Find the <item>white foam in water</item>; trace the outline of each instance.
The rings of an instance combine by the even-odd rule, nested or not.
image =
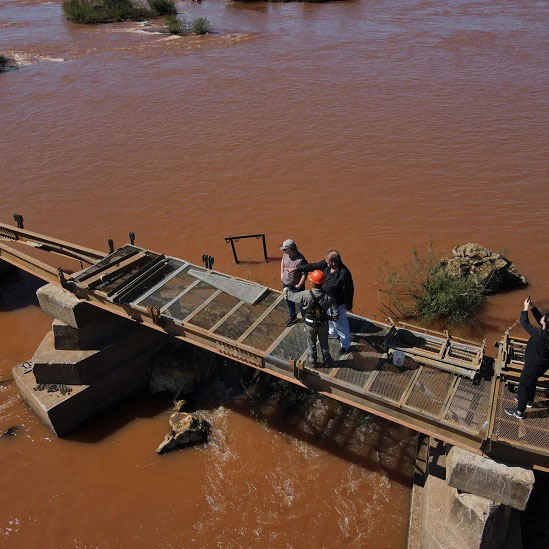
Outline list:
[[[44,62],[63,62],[66,60],[63,58],[52,57],[37,55],[39,54],[29,54],[17,52],[6,52],[8,56],[13,58],[17,65],[22,67]]]

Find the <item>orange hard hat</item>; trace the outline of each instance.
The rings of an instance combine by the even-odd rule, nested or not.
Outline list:
[[[314,270],[316,271],[311,272],[308,278],[313,283],[319,285],[323,285],[325,281],[325,277],[323,272],[319,270]]]

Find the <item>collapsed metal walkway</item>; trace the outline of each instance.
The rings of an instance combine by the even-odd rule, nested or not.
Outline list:
[[[504,407],[513,405],[513,393],[507,388],[520,365],[520,341],[504,334],[496,361],[485,355],[485,344],[479,345],[408,325],[387,324],[350,314],[352,353],[338,358],[338,342],[333,342],[332,356],[337,358],[333,368],[310,369],[305,356],[306,342],[302,324],[286,327],[287,309],[281,292],[131,245],[106,254],[0,223],[0,238],[73,258],[91,265],[70,275],[26,255],[11,245],[0,244],[0,258],[64,288],[94,305],[271,374],[473,452],[533,465],[542,468],[549,467],[549,412],[545,396],[540,392],[536,400],[537,407],[522,422],[503,413]],[[391,354],[396,350],[402,351],[406,357],[403,366],[394,366]]]

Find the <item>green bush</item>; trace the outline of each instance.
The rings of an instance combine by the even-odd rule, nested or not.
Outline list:
[[[482,307],[485,298],[484,289],[474,277],[454,278],[443,268],[433,252],[432,244],[429,240],[427,254],[423,257],[415,248],[412,253],[412,259],[404,263],[400,271],[395,270],[388,262],[381,264],[382,277],[380,291],[388,297],[383,304],[385,311],[391,316],[407,318],[418,318],[428,325],[439,319],[450,325],[462,324],[472,319]]]
[[[174,0],[147,0],[150,7],[154,12],[158,16],[168,15],[172,16],[177,14],[177,11]]]
[[[468,321],[481,309],[485,297],[481,288],[473,278],[465,277],[457,279],[452,277],[442,268],[438,266],[430,272],[423,285],[423,294],[417,301],[415,305],[417,316],[428,325],[438,319],[442,319],[451,325],[463,324]]]
[[[209,21],[204,17],[198,17],[191,22],[190,28],[190,32],[194,34],[201,35],[207,34],[207,33],[211,32],[211,25]]]
[[[246,3],[254,3],[260,1],[264,2],[281,3],[288,3],[294,1],[298,2],[317,3],[323,3],[332,1],[334,0],[231,0],[235,2]]]
[[[92,24],[118,22],[129,20],[139,20],[154,17],[155,13],[150,9],[146,8],[143,4],[139,3],[134,0],[64,0],[62,6],[63,11],[67,19],[74,22],[86,24]]]
[[[171,15],[167,17],[165,22],[168,32],[175,35],[180,34],[184,34],[186,31],[186,23],[185,19],[179,19],[176,15]]]
[[[10,68],[15,68],[16,66],[14,60],[2,54],[0,54],[0,72],[4,72],[6,71]]]

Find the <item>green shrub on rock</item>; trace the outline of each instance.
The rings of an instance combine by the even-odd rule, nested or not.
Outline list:
[[[436,266],[428,275],[423,284],[422,293],[415,306],[417,316],[425,322],[429,324],[440,318],[444,320],[451,325],[458,325],[467,322],[476,312],[480,310],[484,301],[483,290],[474,278],[454,278],[440,266]]]
[[[140,20],[152,17],[155,15],[153,11],[142,4],[133,0],[64,0],[62,6],[63,11],[67,19],[76,23],[93,24],[117,22],[133,20]]]
[[[16,68],[17,66],[14,60],[8,57],[3,54],[0,54],[0,73],[6,71],[11,68]]]
[[[173,16],[177,14],[177,11],[174,0],[147,0],[150,6],[157,16],[161,16],[166,15]]]
[[[76,23],[89,24],[94,24],[141,20],[164,15],[175,15],[177,12],[174,0],[147,0],[146,4],[143,0],[64,0],[62,6],[63,11],[67,19]]]
[[[381,276],[380,291],[387,296],[382,305],[389,315],[399,318],[417,318],[429,325],[438,319],[449,325],[459,325],[471,320],[482,307],[485,299],[484,287],[475,276],[456,278],[449,273],[435,256],[430,241],[427,253],[424,257],[414,248],[412,254],[412,259],[404,263],[399,271],[386,262],[380,265]]]
[[[5,56],[1,54],[0,55],[0,72],[6,70],[9,64],[9,59]]]
[[[200,35],[204,35],[211,32],[211,25],[207,18],[203,17],[198,17],[191,22],[190,28],[190,32],[194,34]]]
[[[171,34],[177,35],[181,34],[185,34],[187,27],[186,22],[184,18],[181,19],[174,15],[171,15],[166,18],[165,22],[167,31]]]

